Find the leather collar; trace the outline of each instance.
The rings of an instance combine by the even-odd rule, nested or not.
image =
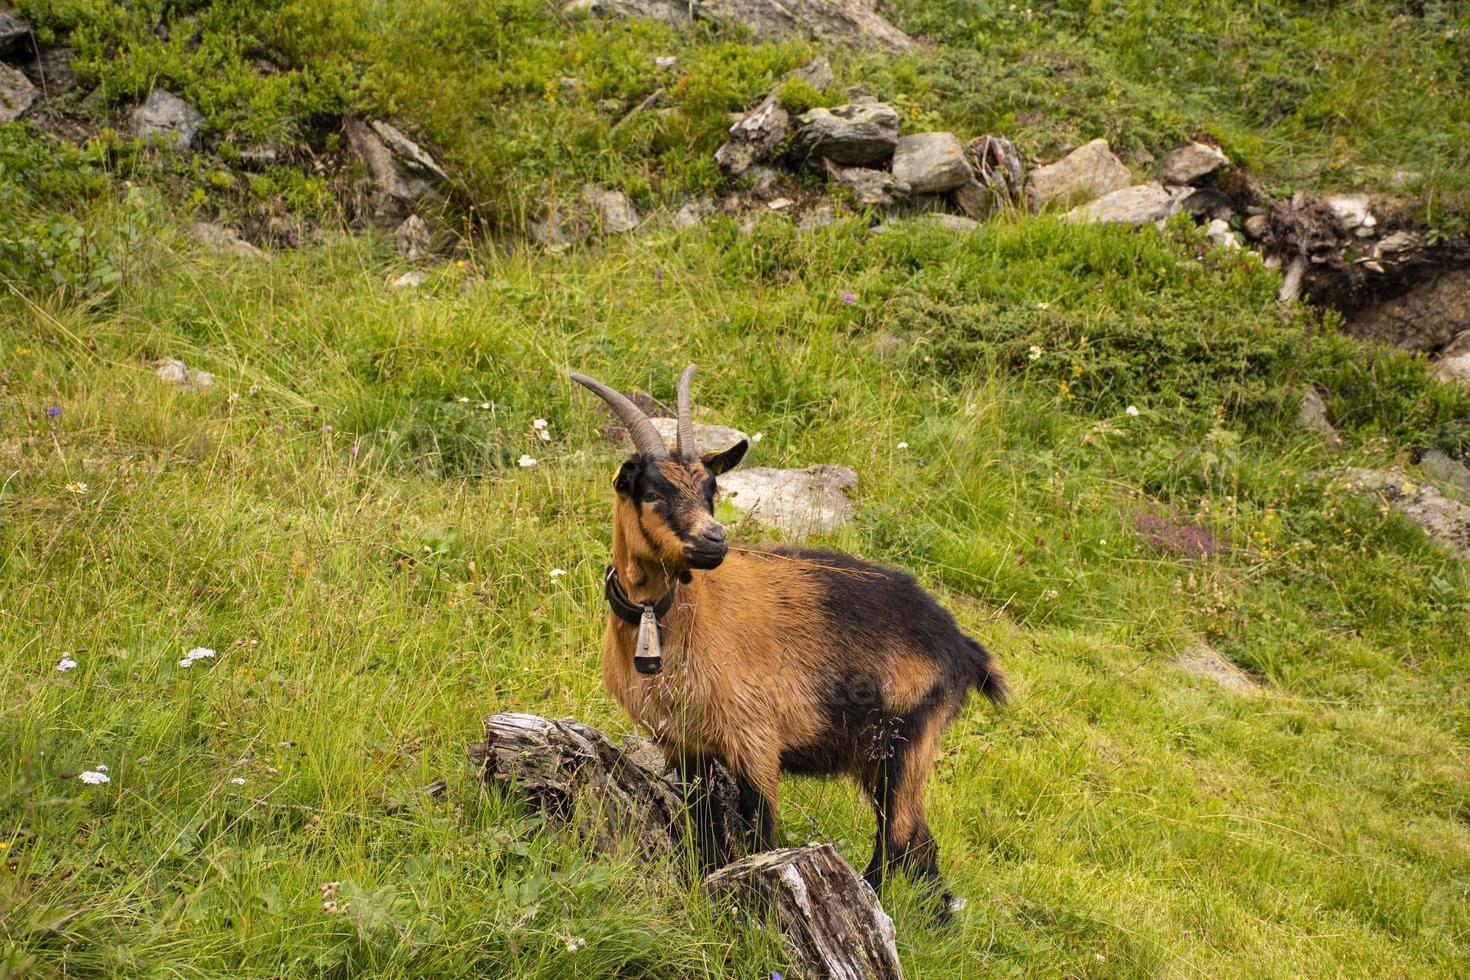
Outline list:
[[[605,572],[605,597],[612,611],[622,620],[635,627],[640,625],[644,604],[635,603],[630,599],[620,581],[614,566],[609,564]],[[661,621],[672,607],[676,597],[678,584],[676,580],[671,583],[670,591],[656,603],[651,603],[656,620]]]

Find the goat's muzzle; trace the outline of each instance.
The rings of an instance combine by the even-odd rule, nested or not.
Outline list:
[[[724,560],[728,552],[728,545],[724,528],[718,524],[711,524],[696,537],[687,542],[684,549],[685,558],[694,569],[708,570],[718,567]]]

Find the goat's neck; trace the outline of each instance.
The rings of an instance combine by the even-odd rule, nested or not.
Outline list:
[[[678,573],[668,570],[661,564],[635,558],[630,551],[620,529],[614,526],[612,563],[627,595],[634,603],[657,603],[673,588]]]

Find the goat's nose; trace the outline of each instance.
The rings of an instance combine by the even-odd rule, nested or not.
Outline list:
[[[700,536],[702,540],[712,546],[723,546],[726,542],[726,533],[724,527],[719,524],[712,524],[701,532]]]

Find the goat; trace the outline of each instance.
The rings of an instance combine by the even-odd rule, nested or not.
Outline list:
[[[688,786],[706,777],[711,759],[721,761],[736,777],[740,813],[755,829],[760,849],[773,848],[780,774],[852,774],[873,803],[877,824],[873,854],[863,876],[878,891],[889,868],[902,867],[931,885],[946,915],[952,901],[938,872],[938,850],[926,822],[922,792],[942,734],[975,688],[999,705],[1008,695],[1004,676],[984,646],[962,633],[951,615],[908,574],[829,551],[788,548],[730,549],[723,526],[712,516],[718,477],[741,462],[749,443],[701,455],[696,444],[690,405],[691,363],[679,380],[676,448],[673,454],[645,414],[620,392],[578,373],[570,377],[602,398],[625,426],[637,449],[620,467],[614,480],[612,560],[605,577],[609,612],[601,662],[604,687],[679,768]]]

